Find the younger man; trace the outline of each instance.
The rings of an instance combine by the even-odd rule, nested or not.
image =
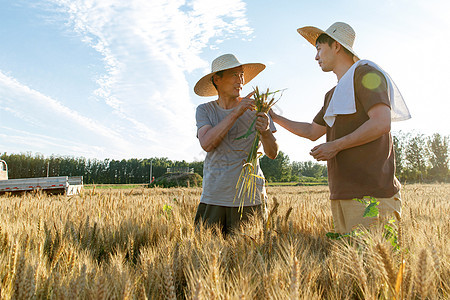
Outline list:
[[[381,216],[393,214],[399,219],[401,214],[400,184],[395,175],[395,169],[393,144],[390,132],[391,120],[402,120],[410,118],[409,112],[398,90],[388,74],[371,61],[360,61],[352,47],[355,39],[355,32],[347,23],[337,22],[324,31],[315,27],[298,28],[298,32],[318,49],[315,58],[324,72],[334,72],[339,83],[326,94],[323,106],[311,123],[296,122],[287,119],[270,111],[273,121],[295,134],[314,141],[326,134],[326,143],[315,146],[310,153],[317,161],[327,161],[332,214],[336,233],[346,233],[352,231],[356,225],[368,226],[375,221],[374,218],[363,218],[365,205],[351,199],[367,196],[375,197],[380,203],[378,207]]]

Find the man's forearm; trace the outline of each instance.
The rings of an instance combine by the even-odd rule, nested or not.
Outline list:
[[[316,160],[321,161],[328,160],[337,155],[340,151],[368,143],[377,139],[390,131],[390,108],[384,105],[377,105],[368,112],[369,119],[354,131],[351,133],[333,141],[318,145],[313,148],[310,153]]]
[[[335,140],[337,146],[339,151],[353,147],[365,144],[377,139],[390,131],[391,121],[391,116],[389,107],[383,104],[377,104],[371,108],[368,112],[369,119],[353,132],[339,139]]]
[[[362,145],[373,141],[390,131],[390,121],[380,122],[380,120],[370,119],[364,123],[357,129],[353,132],[334,141],[339,151],[350,148]]]
[[[277,144],[275,136],[273,134],[270,129],[268,131],[261,133],[260,138],[261,136],[261,141],[263,146],[264,152],[269,158],[274,159],[277,157],[278,153],[278,144]]]
[[[321,137],[325,132],[326,128],[324,126],[323,130],[314,130],[314,127],[312,123],[300,122],[293,121],[276,114],[272,113],[271,112],[271,116],[273,121],[292,133],[301,137],[309,139],[314,141]]]
[[[228,114],[224,119],[215,126],[210,128],[201,136],[199,136],[201,146],[204,150],[208,152],[214,149],[219,146],[223,139],[239,117],[238,115],[233,113]]]

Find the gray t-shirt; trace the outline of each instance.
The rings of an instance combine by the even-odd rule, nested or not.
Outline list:
[[[256,133],[251,134],[249,137],[237,140],[235,139],[245,134],[255,117],[255,111],[246,111],[235,123],[224,138],[218,147],[207,153],[204,163],[203,174],[203,189],[200,202],[208,204],[232,207],[238,207],[240,203],[239,199],[234,200],[236,192],[236,184],[253,142]],[[197,130],[206,125],[215,126],[229,114],[234,109],[224,109],[219,106],[215,100],[198,106],[196,112]],[[254,200],[245,199],[244,206],[249,206],[261,204],[261,197],[266,195],[264,183],[263,179],[257,177],[258,189]],[[270,118],[270,130],[275,133],[276,130],[275,125]],[[258,159],[257,173],[259,176],[264,177],[262,170],[260,168]],[[259,151],[263,150],[260,141]]]

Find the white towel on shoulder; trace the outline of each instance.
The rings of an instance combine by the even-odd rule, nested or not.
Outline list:
[[[388,74],[376,64],[374,62],[367,60],[360,60],[355,63],[352,66],[339,81],[334,91],[334,92],[324,116],[324,120],[331,128],[334,124],[336,116],[340,114],[352,114],[356,112],[356,108],[354,88],[354,73],[357,67],[361,65],[368,65],[373,67],[382,73],[386,79],[388,87],[388,95],[391,107],[391,121],[400,121],[410,119],[411,115],[401,94],[394,82]]]

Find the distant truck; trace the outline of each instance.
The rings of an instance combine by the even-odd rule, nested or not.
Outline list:
[[[83,177],[81,176],[70,177],[66,176],[50,177],[29,178],[17,179],[8,179],[8,168],[6,162],[0,159],[0,194],[9,192],[12,193],[40,190],[54,194],[59,194],[74,195],[80,193],[83,188]]]
[[[8,178],[7,165],[5,161],[1,160],[0,161],[0,180],[8,180]]]

